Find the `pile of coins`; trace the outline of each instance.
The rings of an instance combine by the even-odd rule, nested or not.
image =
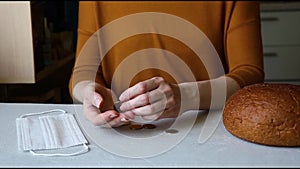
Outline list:
[[[130,122],[123,125],[124,126],[128,126],[129,129],[132,130],[148,129],[155,129],[156,127],[156,125],[152,124],[139,124],[137,123],[133,124]]]
[[[128,126],[129,129],[132,130],[150,129],[155,129],[156,127],[156,125],[152,124],[147,124],[131,123],[130,121],[122,125],[124,126]],[[168,134],[177,134],[179,131],[175,129],[170,128],[164,131]]]

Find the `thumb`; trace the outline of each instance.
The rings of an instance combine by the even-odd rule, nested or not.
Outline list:
[[[103,102],[103,98],[102,97],[99,93],[96,92],[95,91],[93,95],[93,99],[92,103],[95,107],[100,108]]]

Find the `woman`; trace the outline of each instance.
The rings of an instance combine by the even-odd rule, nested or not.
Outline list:
[[[83,110],[85,117],[95,125],[99,125],[117,127],[139,116],[147,120],[155,120],[170,117],[175,117],[191,109],[214,109],[224,107],[224,100],[213,98],[212,89],[221,89],[225,87],[225,100],[235,92],[246,85],[263,82],[264,78],[262,48],[260,22],[259,3],[251,1],[190,1],[117,1],[98,1],[94,2],[80,2],[79,8],[78,35],[76,62],[70,82],[70,91],[75,101],[83,103]],[[122,103],[120,109],[123,113],[119,113],[113,109],[113,103],[119,99]],[[187,66],[190,71],[189,75],[185,68],[179,67],[180,63]],[[115,37],[123,37],[118,41],[112,42]],[[196,52],[206,51],[203,55]],[[91,38],[94,43],[88,43]],[[180,59],[175,64],[175,58]],[[219,72],[222,67],[223,74]],[[210,57],[208,53],[214,53]],[[217,53],[217,59],[213,58]],[[207,61],[205,57],[213,62]]]

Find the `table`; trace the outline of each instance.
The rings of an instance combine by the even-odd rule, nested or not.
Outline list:
[[[102,147],[85,132],[88,130],[82,130],[89,142],[89,152],[84,154],[68,157],[55,157],[33,156],[32,154],[18,150],[16,128],[16,119],[23,114],[48,110],[53,109],[63,109],[70,113],[74,113],[78,119],[80,116],[82,105],[68,104],[43,104],[21,103],[0,103],[0,131],[1,135],[0,144],[0,166],[3,167],[120,167],[124,168],[143,167],[232,167],[300,167],[300,147],[296,147],[292,148],[267,146],[251,143],[240,139],[230,134],[224,127],[221,120],[216,129],[208,140],[202,144],[198,142],[200,133],[208,113],[202,112],[198,113],[195,123],[185,137],[168,150],[150,157],[138,158],[127,157],[113,153]],[[103,135],[107,134],[113,137],[102,137],[109,139],[114,138],[113,133],[114,129],[107,129],[101,131]],[[120,143],[121,139],[111,141],[112,144]],[[79,121],[80,128],[89,123],[85,124]],[[155,149],[156,144],[147,146]],[[122,145],[125,149],[131,147]]]

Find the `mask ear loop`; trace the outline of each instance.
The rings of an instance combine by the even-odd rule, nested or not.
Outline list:
[[[85,144],[83,144],[84,149],[74,153],[64,153],[66,154],[58,153],[49,154],[45,153],[38,153],[32,150],[29,151],[34,155],[43,156],[55,157],[53,156],[60,157],[73,156],[86,153],[87,151],[88,153],[89,147]]]
[[[66,111],[61,109],[52,109],[54,110],[50,110],[39,112],[25,114],[20,116],[20,118],[24,118],[28,116],[31,116],[45,114],[55,112],[59,112],[66,113]]]

